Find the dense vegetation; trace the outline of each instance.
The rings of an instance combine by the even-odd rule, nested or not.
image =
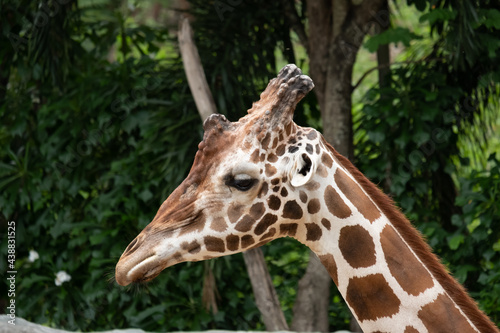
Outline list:
[[[262,329],[241,254],[201,263],[186,263],[168,269],[152,283],[137,290],[122,290],[113,281],[114,264],[127,244],[149,222],[164,199],[186,176],[202,135],[201,124],[184,75],[172,28],[166,30],[167,13],[153,21],[140,9],[119,1],[55,1],[41,2],[0,0],[0,215],[2,238],[1,258],[6,258],[6,221],[16,221],[17,315],[38,323],[74,330],[97,330],[132,327],[156,331],[211,329]],[[419,1],[397,2],[392,26],[386,32],[368,39],[364,46],[372,53],[380,45],[394,42],[406,45],[383,88],[367,77],[357,89],[366,92],[354,101],[356,164],[364,173],[391,194],[427,238],[430,244],[496,323],[500,323],[500,163],[498,132],[500,103],[500,10],[493,1]],[[283,15],[282,1],[236,2],[217,8],[216,3],[193,0],[191,8],[199,51],[219,110],[233,120],[243,115],[268,82],[286,62],[295,62],[307,71],[307,60]],[[286,316],[290,319],[297,284],[307,265],[308,251],[290,239],[269,243],[264,249]],[[312,93],[297,110],[297,122],[321,128],[319,109]],[[332,291],[331,328],[344,329],[350,318],[338,293]],[[207,271],[214,273],[219,305],[216,314],[206,309],[202,300],[203,290],[209,287]],[[419,29],[398,25],[397,14],[409,8],[421,20]],[[56,286],[56,272],[66,271],[72,279]],[[30,260],[30,251],[38,252],[39,258]],[[6,271],[6,261],[0,260],[0,271]],[[1,293],[0,302],[7,302],[6,293]],[[369,57],[366,50],[360,61]]]

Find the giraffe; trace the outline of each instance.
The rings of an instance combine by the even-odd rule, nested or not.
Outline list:
[[[270,83],[246,115],[237,122],[230,122],[221,114],[213,114],[204,122],[204,136],[188,176],[161,206],[153,220],[127,247],[117,263],[115,279],[121,285],[152,280],[165,268],[181,262],[203,260],[236,253],[260,246],[278,237],[292,237],[310,248],[326,268],[364,332],[499,332],[498,328],[481,312],[462,286],[451,277],[418,232],[388,197],[342,156],[314,129],[300,127],[292,121],[296,105],[314,86],[312,80],[294,65],[286,65]]]

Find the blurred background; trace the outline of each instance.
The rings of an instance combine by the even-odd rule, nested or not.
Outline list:
[[[0,215],[1,249],[0,272],[7,272],[7,222],[16,221],[16,316],[53,327],[84,331],[134,327],[155,331],[226,329],[231,330],[265,330],[241,254],[198,263],[185,263],[169,268],[148,285],[122,289],[114,281],[114,266],[125,247],[152,219],[160,205],[188,173],[203,134],[201,120],[188,87],[177,42],[178,22],[183,15],[189,18],[210,89],[219,112],[233,121],[244,115],[268,83],[286,63],[295,63],[314,80],[316,87],[298,106],[294,121],[323,131],[328,141],[393,198],[421,232],[444,263],[498,326],[500,319],[500,6],[498,1],[451,0],[363,1],[175,0],[50,0],[34,1],[0,0]],[[299,327],[294,322],[299,281],[307,271],[309,250],[290,238],[273,241],[262,248],[285,317],[291,329]],[[352,318],[334,284],[327,284],[327,330],[349,329]],[[1,279],[0,314],[8,305],[8,281]]]

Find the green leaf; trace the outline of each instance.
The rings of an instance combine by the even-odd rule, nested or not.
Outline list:
[[[451,221],[454,226],[460,227],[462,224],[462,216],[458,214],[454,214],[453,216],[452,214]]]
[[[85,191],[81,190],[78,191],[78,192],[84,199],[88,199],[89,195],[89,193]]]
[[[464,241],[464,237],[462,234],[458,234],[451,237],[448,237],[447,242],[448,240],[448,245],[451,250],[457,250],[461,243],[462,244]]]
[[[429,133],[428,132],[420,131],[413,134],[413,140],[417,145],[421,145],[426,142],[429,141],[431,137]]]
[[[365,42],[364,47],[370,52],[374,52],[382,45],[394,43],[394,44],[401,43],[406,47],[409,47],[412,40],[416,40],[422,39],[422,37],[412,32],[407,28],[399,27],[391,28],[379,34],[372,37]]]
[[[500,28],[500,11],[496,9],[489,9],[487,10],[481,10],[480,12],[483,16],[480,20],[482,25],[483,24],[488,28],[493,28],[499,30]]]
[[[423,22],[428,21],[431,26],[437,22],[440,22],[447,21],[455,19],[457,12],[454,11],[449,9],[439,8],[435,8],[428,13],[424,14],[420,17],[419,22]]]
[[[380,131],[369,131],[368,134],[371,140],[377,143],[378,143],[382,142],[385,138],[385,133]]]
[[[493,248],[494,251],[500,252],[500,239],[495,243],[494,243],[492,248]]]
[[[436,100],[437,96],[438,96],[438,92],[436,91],[430,91],[425,94],[425,101],[432,101]]]
[[[92,235],[91,234],[89,238],[91,246],[92,245],[101,244],[109,237],[108,234],[109,233],[103,232]]]
[[[138,195],[140,199],[144,201],[145,202],[149,201],[153,196],[153,194],[147,189],[145,189]]]

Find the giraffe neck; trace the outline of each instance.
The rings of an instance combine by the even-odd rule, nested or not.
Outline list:
[[[400,211],[394,207],[393,202],[369,181],[346,159],[335,151],[331,146],[323,142],[331,153],[322,157],[324,164],[330,168],[326,179],[332,181],[324,187],[324,198],[325,208],[320,211],[321,216],[313,215],[311,223],[306,223],[306,229],[302,234],[305,239],[298,239],[313,250],[326,268],[358,321],[365,332],[500,332],[480,310],[461,286],[450,276],[417,231]],[[311,227],[320,223],[323,227]]]

